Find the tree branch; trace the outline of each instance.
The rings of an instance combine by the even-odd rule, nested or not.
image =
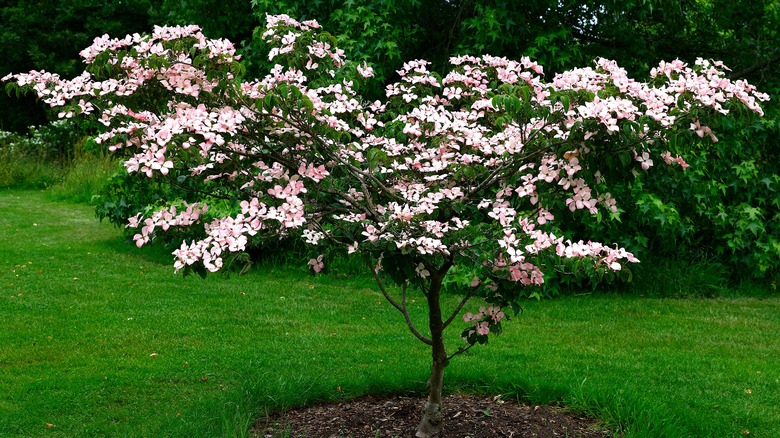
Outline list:
[[[463,298],[447,320],[442,324],[445,330],[454,320],[463,308],[470,298],[474,296],[473,292],[475,291],[473,287]]]
[[[463,346],[459,347],[457,351],[454,352],[454,353],[447,357],[447,361],[449,361],[456,356],[464,353],[471,349],[475,344],[467,344],[469,345],[465,347]]]
[[[738,72],[734,72],[729,75],[729,79],[733,80],[738,79],[763,68],[767,67],[772,64],[780,61],[780,55],[776,55],[769,59],[754,65],[746,68]]]
[[[406,286],[403,287],[403,305],[399,305],[390,295],[387,291],[382,280],[379,276],[374,266],[371,266],[370,262],[367,259],[367,264],[374,277],[375,281],[386,300],[404,316],[407,326],[415,337],[416,337],[422,342],[428,345],[433,345],[433,341],[420,333],[415,326],[407,310],[405,301],[406,299]]]

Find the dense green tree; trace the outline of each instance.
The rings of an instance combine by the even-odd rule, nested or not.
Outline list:
[[[148,31],[150,26],[149,11],[153,4],[152,0],[12,0],[0,9],[0,76],[8,73],[35,69],[56,72],[66,77],[76,76],[84,68],[77,53],[96,37],[108,33],[114,35]],[[47,120],[43,107],[30,98],[9,97],[3,92],[0,97],[0,129],[24,132],[28,126],[42,124]]]
[[[591,62],[596,57],[615,59],[631,72],[647,72],[657,60],[675,58],[692,61],[697,57],[722,59],[735,70],[735,76],[745,76],[771,81],[771,72],[780,62],[780,46],[778,42],[778,0],[759,0],[745,3],[721,0],[616,0],[609,1],[575,0],[519,1],[495,0],[351,0],[344,2],[280,0],[251,0],[255,13],[261,21],[266,13],[275,14],[283,13],[303,19],[317,19],[338,38],[340,45],[354,57],[371,61],[380,72],[391,75],[405,60],[423,58],[443,66],[450,55],[485,53],[512,57],[531,56],[552,72]]]
[[[250,40],[254,28],[258,23],[252,14],[249,0],[192,0],[188,1],[156,0],[6,0],[0,9],[0,77],[13,72],[36,70],[55,72],[65,77],[73,77],[85,69],[78,53],[96,37],[106,34],[113,36],[149,32],[153,25],[176,24],[199,24],[209,36],[225,37],[235,41]],[[31,97],[10,96],[0,92],[0,129],[25,133],[28,126],[44,124],[48,119],[44,108]]]
[[[250,0],[163,0],[151,13],[154,24],[179,25],[197,24],[202,28],[205,35],[214,38],[226,38],[238,44],[251,39],[254,28],[260,24],[253,14]]]

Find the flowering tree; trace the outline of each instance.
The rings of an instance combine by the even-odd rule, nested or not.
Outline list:
[[[139,248],[161,233],[183,228],[198,228],[200,237],[183,242],[174,253],[176,270],[215,273],[255,241],[272,238],[301,238],[312,248],[311,269],[320,273],[333,250],[361,254],[384,297],[401,313],[411,333],[432,350],[430,392],[416,436],[427,438],[441,429],[443,372],[451,359],[501,332],[502,323],[545,279],[538,260],[549,255],[585,260],[595,270],[614,271],[637,259],[623,249],[589,241],[565,239],[551,211],[615,211],[616,205],[606,188],[619,167],[609,163],[636,161],[636,169],[649,170],[657,161],[686,168],[681,145],[668,140],[681,129],[710,137],[707,118],[739,108],[761,114],[758,102],[768,98],[746,82],[726,80],[721,64],[700,59],[693,68],[678,61],[663,63],[651,71],[651,83],[636,82],[612,61],[598,59],[595,67],[566,71],[545,83],[542,68],[527,58],[516,61],[488,56],[451,58],[451,71],[442,77],[428,70],[426,61],[409,61],[398,73],[400,80],[386,87],[386,101],[368,102],[361,98],[360,87],[373,74],[370,66],[350,63],[316,22],[298,22],[286,16],[269,16],[263,38],[276,65],[264,78],[245,80],[232,44],[205,38],[196,26],[156,28],[151,36],[102,37],[81,53],[88,71],[70,81],[42,71],[8,76],[9,86],[33,90],[64,117],[92,116],[106,127],[96,140],[125,155],[124,168],[140,177],[159,178],[200,191],[202,202],[189,204],[177,199],[132,217],[127,226],[138,230],[134,237]],[[428,327],[416,326],[406,306],[413,293],[423,294],[428,310]],[[461,346],[449,350],[443,341],[445,328],[464,320]],[[453,309],[442,308],[442,291],[456,291],[462,299]],[[467,307],[472,299],[481,300],[482,306]]]

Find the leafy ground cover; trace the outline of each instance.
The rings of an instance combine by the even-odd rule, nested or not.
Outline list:
[[[304,269],[265,265],[241,277],[183,278],[172,273],[170,255],[160,249],[139,249],[123,243],[118,230],[96,221],[89,206],[49,201],[38,191],[0,191],[0,436],[242,436],[265,413],[291,407],[373,394],[408,393],[424,386],[430,364],[425,349],[405,330],[399,317],[364,278],[308,277]],[[628,436],[780,436],[780,302],[779,298],[655,299],[638,294],[569,296],[542,302],[528,301],[524,311],[487,350],[477,348],[448,367],[445,382],[448,390],[497,395],[535,402],[560,402],[599,417]],[[422,305],[413,316],[422,318]]]

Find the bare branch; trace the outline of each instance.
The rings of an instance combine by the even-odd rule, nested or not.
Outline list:
[[[375,279],[375,280],[386,300],[404,316],[407,326],[414,336],[418,338],[422,342],[428,345],[433,345],[433,341],[420,333],[415,326],[406,307],[406,287],[403,287],[403,305],[399,305],[390,295],[386,289],[382,280],[379,276],[374,266],[372,266],[368,260],[367,264]]]
[[[749,67],[737,72],[734,72],[729,75],[729,79],[733,80],[738,79],[756,71],[767,67],[772,64],[780,61],[780,55],[776,55],[769,59]]]
[[[462,299],[456,308],[444,323],[442,328],[446,329],[453,321],[461,311],[465,305],[474,295],[474,289],[472,288]]]
[[[468,344],[468,345],[464,347],[464,346],[459,347],[457,351],[454,352],[454,353],[447,357],[447,361],[449,361],[455,357],[466,352],[472,348],[472,347],[477,344]]]

